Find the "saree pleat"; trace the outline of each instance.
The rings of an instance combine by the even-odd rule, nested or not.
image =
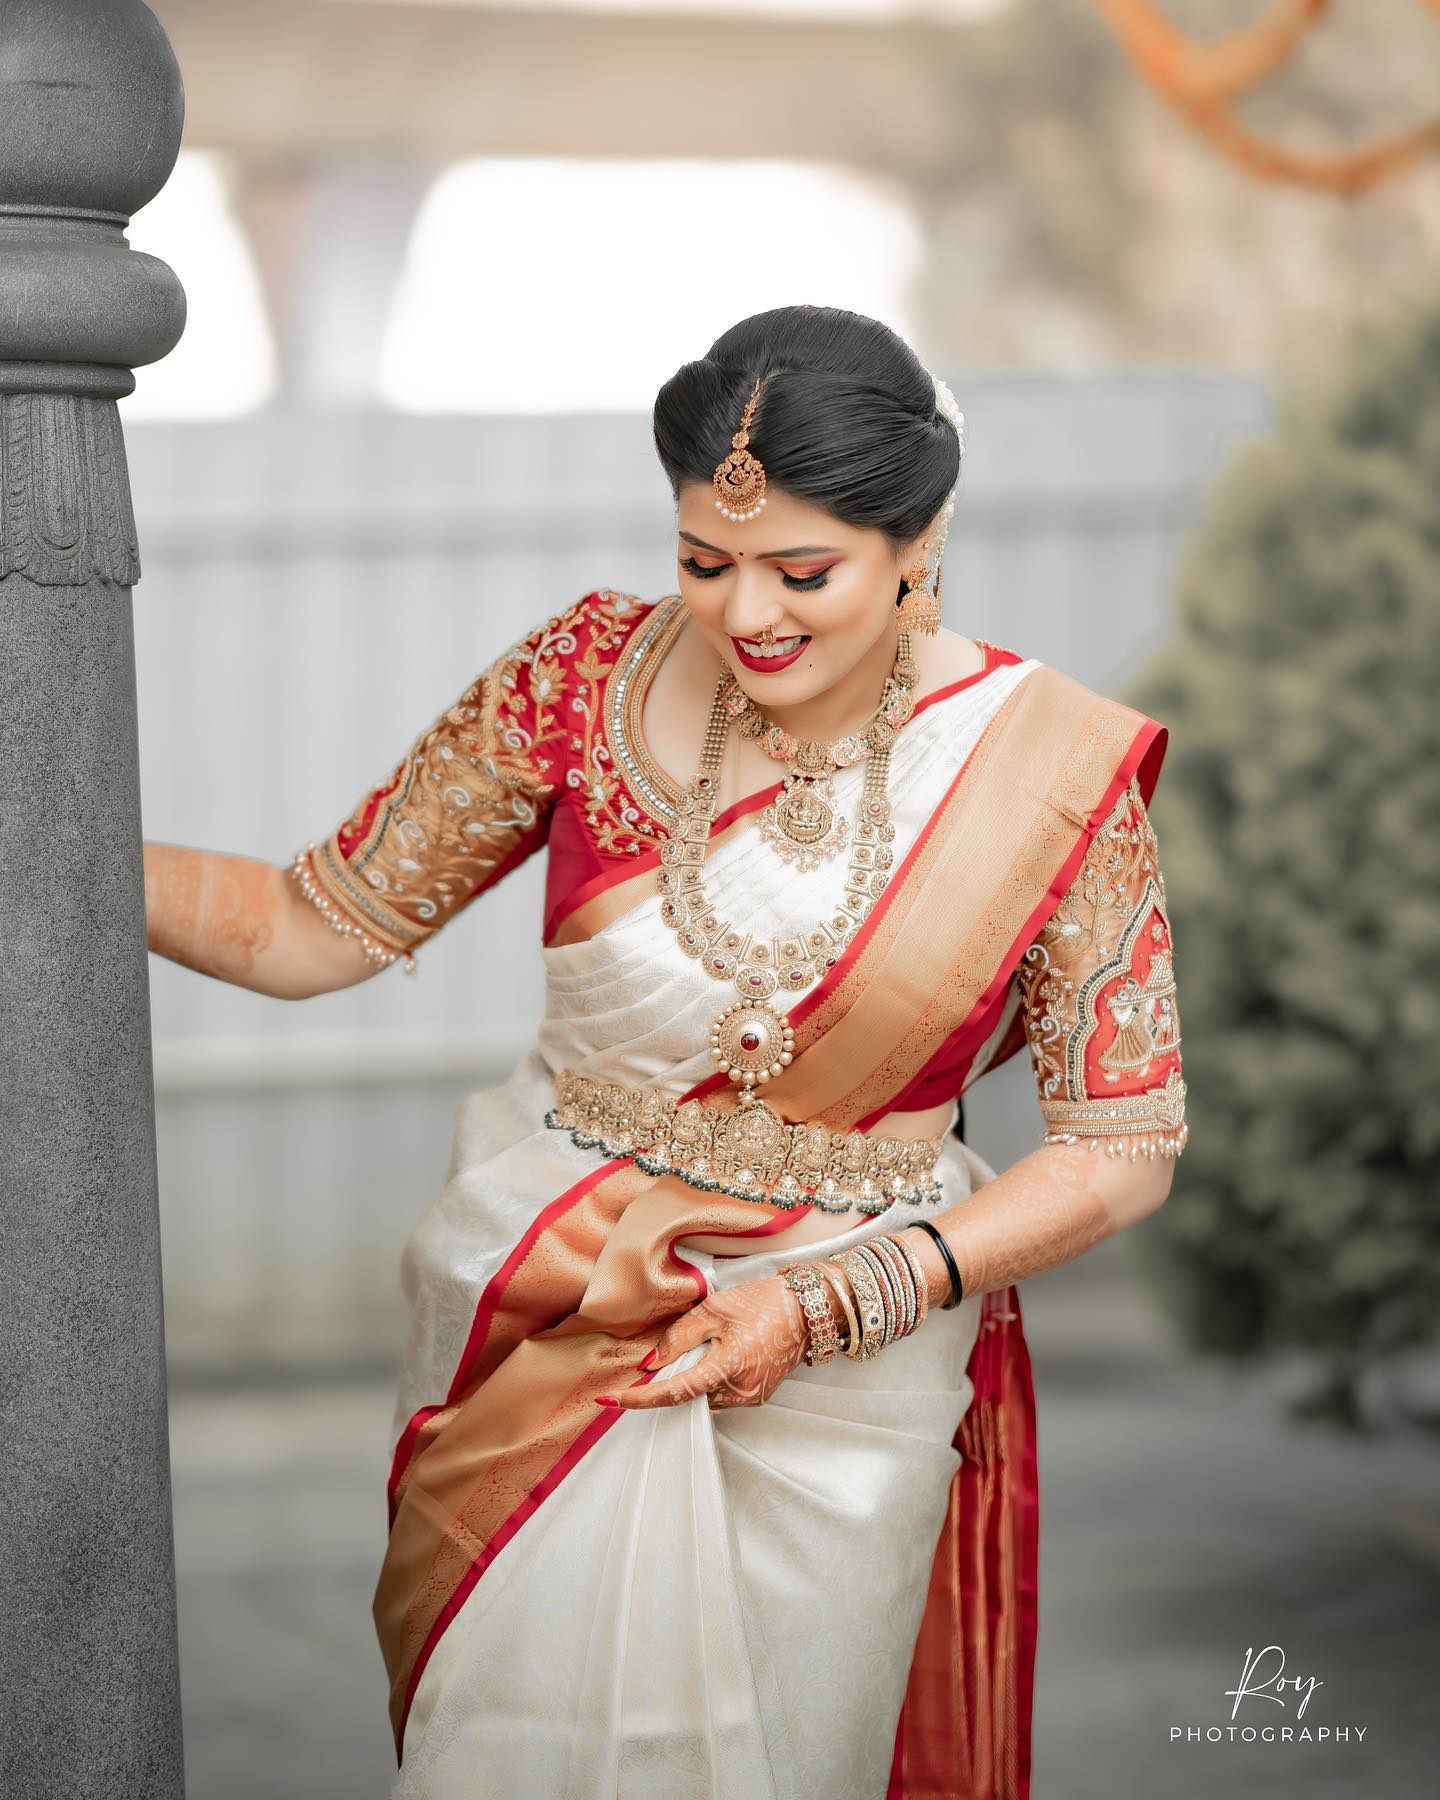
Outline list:
[[[446,1188],[410,1234],[402,1264],[412,1326],[396,1409],[390,1540],[374,1598],[401,1771],[394,1795],[733,1796],[875,1800],[882,1794],[1025,1800],[1037,1568],[1033,1398],[1014,1288],[940,1311],[873,1362],[797,1367],[763,1407],[712,1412],[701,1404],[619,1415],[595,1407],[596,1395],[658,1376],[650,1355],[664,1327],[705,1293],[823,1255],[931,1210],[906,1200],[795,1251],[763,1246],[797,1216],[768,1205],[662,1183],[543,1126],[559,1066],[736,1104],[704,1048],[721,993],[667,938],[642,902],[585,940],[547,948],[547,1012],[536,1046],[505,1084],[462,1101]],[[893,754],[897,870],[865,929],[822,983],[790,1008],[798,1050],[771,1103],[844,1129],[871,1117],[1004,988],[1006,968],[1060,875],[1153,738],[1153,723],[1031,663],[1008,665],[912,722]],[[759,932],[785,932],[829,910],[840,873],[783,874],[753,832],[717,844],[705,872],[713,903]],[[952,1137],[937,1166],[945,1206],[961,1202],[994,1172]],[[746,1239],[745,1253],[717,1258],[676,1242],[703,1233]],[[842,806],[852,805],[859,769],[836,778]]]

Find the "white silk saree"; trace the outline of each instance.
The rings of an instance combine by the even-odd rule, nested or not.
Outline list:
[[[834,1232],[796,1248],[765,1247],[798,1213],[772,1203],[665,1184],[545,1123],[561,1067],[731,1108],[736,1095],[708,1057],[709,1025],[726,994],[659,924],[655,894],[607,896],[637,866],[619,858],[546,910],[546,1012],[535,1045],[506,1081],[460,1103],[446,1185],[412,1230],[401,1265],[411,1324],[395,1410],[389,1542],[374,1597],[400,1767],[392,1796],[517,1795],[573,1800],[882,1800],[883,1796],[994,1800],[1028,1795],[1038,1518],[1032,1393],[1015,1289],[965,1298],[871,1361],[797,1366],[764,1405],[712,1411],[702,1403],[617,1414],[594,1397],[698,1361],[704,1344],[659,1370],[649,1360],[663,1327],[708,1292],[826,1254],[937,1209],[917,1199],[830,1220]],[[862,1131],[888,1112],[954,1099],[1033,1030],[1017,971],[1089,854],[1157,774],[1164,728],[1040,665],[987,645],[985,670],[924,698],[891,755],[895,866],[882,897],[838,963],[804,993],[773,998],[796,1029],[796,1059],[765,1095],[786,1117]],[[453,707],[315,859],[331,898],[401,949],[427,935],[423,922],[479,889],[465,825],[495,820],[488,870],[509,866],[543,837],[545,813],[503,761],[518,756],[593,823],[599,794],[606,851],[663,810],[610,699],[638,670],[661,615],[604,613],[599,659],[581,620],[552,621],[483,678],[482,705]],[[835,909],[845,873],[833,862],[801,875],[781,864],[752,823],[772,788],[721,815],[704,869],[715,910],[764,935],[806,928]],[[586,729],[568,743],[616,784],[571,779],[567,757],[538,758],[556,640],[593,688]],[[952,1134],[935,1169],[943,1208],[962,1203],[994,1172]],[[441,813],[424,816],[427,771],[445,777],[454,854],[426,870]],[[863,772],[852,766],[834,780],[841,807],[853,813]],[[589,934],[558,942],[555,919],[584,910]],[[735,1255],[707,1254],[686,1238],[733,1236]],[[407,852],[385,862],[387,830]]]

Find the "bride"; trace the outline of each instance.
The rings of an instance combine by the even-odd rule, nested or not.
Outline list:
[[[146,843],[150,947],[195,970],[290,1000],[353,985],[416,953],[509,870],[544,846],[546,1009],[534,1046],[505,1081],[460,1103],[446,1184],[411,1231],[401,1264],[411,1323],[394,1415],[388,1544],[373,1598],[399,1767],[393,1795],[859,1800],[922,1795],[994,1800],[1029,1794],[1038,1529],[1033,1399],[1016,1287],[1138,1221],[1164,1202],[1186,1129],[1171,936],[1148,806],[1166,745],[1165,727],[1024,654],[939,628],[939,569],[963,451],[963,419],[949,391],[884,324],[840,309],[797,305],[746,318],[664,384],[654,405],[654,443],[676,499],[678,592],[656,601],[595,589],[544,621],[467,684],[336,827],[282,867],[201,849]],[[954,1134],[959,1099],[984,1072],[1027,1049],[1036,1075],[1042,1141],[999,1175]]]

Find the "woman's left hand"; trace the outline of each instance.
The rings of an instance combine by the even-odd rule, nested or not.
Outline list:
[[[647,1362],[661,1368],[697,1344],[713,1339],[710,1353],[691,1367],[672,1376],[622,1390],[614,1399],[625,1410],[673,1405],[708,1394],[711,1408],[762,1404],[790,1371],[801,1361],[809,1339],[799,1299],[778,1274],[716,1291],[666,1328]]]

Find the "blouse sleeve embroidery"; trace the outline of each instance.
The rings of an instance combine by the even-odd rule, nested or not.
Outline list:
[[[478,676],[416,740],[391,771],[325,839],[298,850],[290,870],[304,894],[339,933],[357,938],[368,961],[384,967],[403,955],[407,972],[414,973],[414,951],[490,885],[544,844],[560,780],[568,725],[563,714],[568,656],[590,595],[521,639]]]
[[[1115,1155],[1179,1156],[1188,1136],[1171,931],[1156,840],[1137,782],[1133,778],[1088,849],[1072,884],[1017,968],[1026,1035],[1034,1064],[1046,1143],[1085,1142]]]

